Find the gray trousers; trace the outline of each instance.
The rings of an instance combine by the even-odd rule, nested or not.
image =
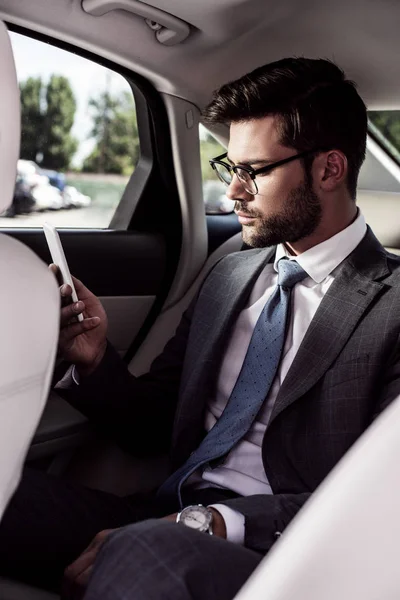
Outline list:
[[[121,528],[106,541],[97,558],[84,600],[231,600],[242,586],[263,558],[260,554],[216,537],[194,531],[184,526],[161,520],[149,520]]]

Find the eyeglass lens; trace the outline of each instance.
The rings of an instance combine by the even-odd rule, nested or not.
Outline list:
[[[254,195],[258,193],[255,181],[252,179],[247,171],[236,167],[236,174],[243,188],[246,192]],[[227,185],[231,185],[233,174],[232,170],[223,165],[224,164],[215,163],[216,172],[220,180]]]

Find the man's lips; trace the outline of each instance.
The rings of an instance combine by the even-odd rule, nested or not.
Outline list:
[[[236,212],[239,222],[244,225],[247,224],[248,224],[255,220],[256,217],[254,217],[250,215],[240,211]]]

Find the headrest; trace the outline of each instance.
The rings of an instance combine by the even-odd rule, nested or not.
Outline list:
[[[16,176],[17,161],[19,157],[20,141],[20,98],[13,54],[10,39],[7,29],[2,21],[0,21],[0,86],[1,90],[0,95],[0,214],[11,205],[15,186]]]

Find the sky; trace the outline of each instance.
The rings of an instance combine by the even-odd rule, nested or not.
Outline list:
[[[77,109],[71,134],[79,140],[79,148],[72,161],[73,166],[80,166],[83,160],[91,151],[95,142],[89,138],[92,124],[88,107],[88,103],[91,96],[95,96],[106,89],[108,75],[109,89],[110,93],[117,95],[123,91],[131,91],[130,86],[122,76],[106,68],[72,53],[16,33],[10,32],[16,66],[18,81],[23,81],[30,77],[41,77],[46,83],[53,74],[66,76],[69,80],[77,102]]]

